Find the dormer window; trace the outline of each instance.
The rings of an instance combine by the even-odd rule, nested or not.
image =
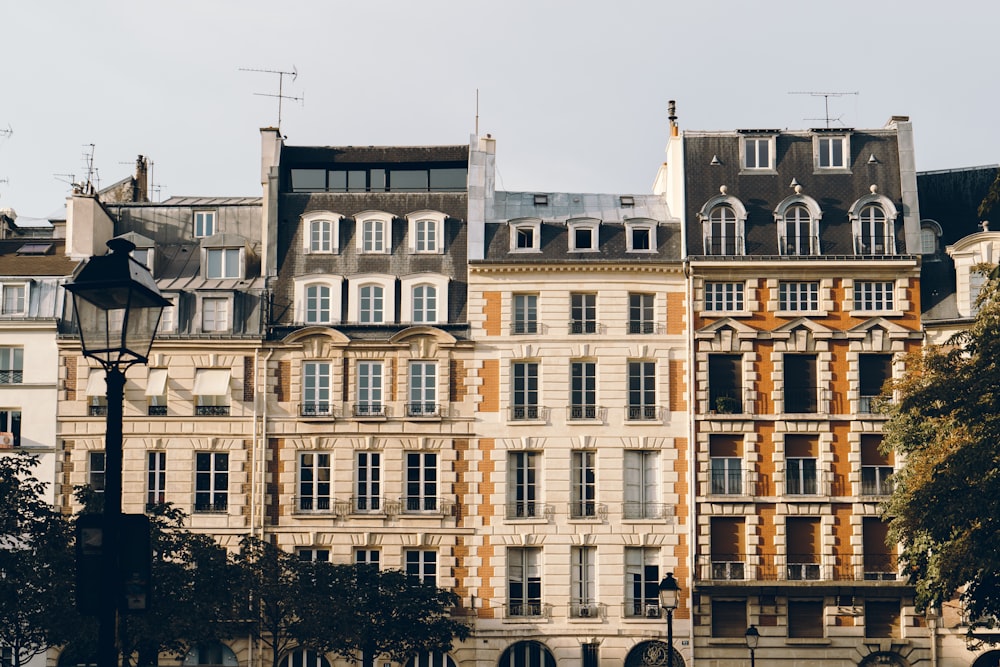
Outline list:
[[[391,225],[392,217],[389,213],[376,212],[356,215],[356,247],[359,252],[367,254],[387,254],[391,252]]]
[[[26,283],[8,283],[0,286],[0,315],[23,315],[27,313],[28,298],[27,300],[28,289]]]
[[[395,276],[380,274],[360,274],[349,278],[348,320],[353,323],[366,324],[377,324],[394,323],[396,319],[396,293]]]
[[[423,254],[442,254],[444,250],[444,222],[446,215],[436,211],[420,211],[406,216],[408,223],[408,245],[410,253]]]
[[[813,136],[814,163],[817,170],[823,170],[838,169],[845,170],[849,168],[850,150],[849,134],[835,134],[819,133]]]
[[[752,172],[775,171],[775,148],[776,138],[775,134],[744,134],[741,138],[740,146],[742,170]]]
[[[627,247],[627,252],[655,252],[657,248],[656,229],[656,225],[654,221],[641,221],[627,220],[625,224]]]
[[[599,229],[600,221],[592,219],[585,219],[581,220],[572,220],[568,221],[569,252],[593,252],[598,250],[599,246]]]
[[[871,193],[860,198],[851,206],[848,213],[852,223],[856,255],[894,255],[896,251],[895,240],[895,221],[899,214],[893,202],[883,195],[879,194],[876,185],[872,185],[870,189]]]
[[[304,252],[311,254],[339,254],[339,223],[343,216],[326,211],[315,211],[302,216],[304,244]]]
[[[942,231],[941,227],[936,221],[930,220],[921,220],[920,244],[921,254],[925,256],[926,260],[938,254],[939,248],[939,240],[942,235]]]
[[[802,187],[798,184],[795,188],[795,194],[782,201],[775,209],[774,215],[777,226],[778,254],[803,256],[820,254],[819,237],[819,222],[822,216],[822,210],[814,199],[802,194]]]
[[[538,219],[529,219],[531,220],[512,221],[510,224],[511,252],[528,252],[540,250],[541,221]]]
[[[210,248],[205,250],[206,264],[205,278],[212,279],[238,279],[242,277],[241,266],[241,248]]]
[[[338,324],[341,319],[341,309],[342,277],[334,275],[312,275],[295,278],[294,292],[295,296],[295,322],[306,324]]]
[[[216,211],[212,210],[199,210],[193,212],[193,231],[196,238],[208,237],[216,233]]]

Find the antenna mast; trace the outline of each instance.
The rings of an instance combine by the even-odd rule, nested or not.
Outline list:
[[[281,124],[282,110],[282,103],[283,99],[288,99],[296,101],[304,101],[304,97],[297,97],[283,94],[283,81],[285,76],[290,76],[293,82],[297,79],[297,68],[293,65],[292,72],[266,69],[239,68],[239,71],[277,74],[279,79],[278,94],[254,93],[254,95],[278,98],[278,121],[277,125],[280,129]]]
[[[787,94],[796,95],[807,95],[815,97],[824,97],[825,117],[821,119],[819,118],[809,118],[804,120],[824,120],[827,128],[829,128],[831,120],[840,121],[840,116],[831,119],[829,111],[829,97],[840,97],[852,95],[855,96],[859,95],[859,92],[828,92],[806,91],[804,92],[790,92]]]

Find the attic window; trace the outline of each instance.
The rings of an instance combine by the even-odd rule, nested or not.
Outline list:
[[[49,254],[54,244],[38,243],[28,243],[21,246],[17,251],[17,255],[42,255]]]
[[[548,206],[548,194],[534,194],[534,204],[537,206]]]
[[[620,203],[621,207],[626,208],[630,208],[634,207],[635,201],[633,196],[620,196]]]

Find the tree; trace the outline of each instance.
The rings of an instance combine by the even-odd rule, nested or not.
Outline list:
[[[47,485],[34,477],[33,471],[40,461],[36,456],[21,451],[0,456],[0,644],[11,649],[13,667],[18,667],[29,659],[66,640],[72,629],[67,617],[57,611],[73,604],[74,568],[70,523],[55,509],[43,500]]]
[[[970,619],[988,616],[1000,617],[1000,396],[1000,287],[995,273],[980,292],[977,317],[970,328],[942,347],[929,347],[907,358],[907,375],[893,384],[897,400],[884,430],[884,446],[905,455],[904,466],[894,477],[895,489],[885,508],[885,516],[890,522],[890,539],[902,544],[901,558],[916,586],[918,608],[935,607],[958,594]]]

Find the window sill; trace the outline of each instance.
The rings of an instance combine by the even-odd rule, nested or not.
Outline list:
[[[829,645],[832,643],[830,639],[823,637],[805,637],[801,638],[785,638],[785,644],[791,646],[807,646],[811,645],[820,646]]]
[[[902,317],[905,313],[899,310],[850,310],[847,314],[851,317],[859,318],[882,317]]]
[[[702,317],[709,318],[732,317],[737,317],[742,318],[749,317],[754,314],[747,310],[734,310],[730,311],[722,310],[701,310],[698,314]]]
[[[746,648],[746,638],[743,636],[737,637],[733,637],[712,637],[708,639],[708,644],[713,645],[738,645]]]
[[[850,175],[854,173],[851,168],[846,166],[840,167],[821,167],[815,166],[814,168],[813,175]]]
[[[777,175],[778,173],[775,168],[755,168],[741,167],[738,175]]]
[[[774,312],[775,317],[789,318],[787,319],[802,317],[823,317],[827,316],[827,310],[778,310]]]

